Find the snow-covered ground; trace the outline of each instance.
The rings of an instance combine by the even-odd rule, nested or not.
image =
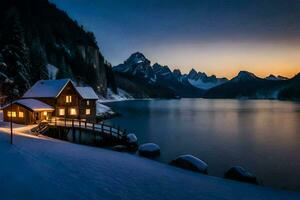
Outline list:
[[[0,131],[0,150],[1,154],[0,175],[0,200],[13,199],[105,199],[115,200],[168,199],[172,200],[193,199],[209,200],[217,199],[300,199],[299,193],[276,190],[248,184],[241,183],[191,172],[129,154],[116,152],[99,148],[84,146],[56,140],[52,139],[32,136],[18,135],[14,136],[14,145],[9,145],[9,135]]]
[[[109,88],[107,89],[107,93],[106,97],[99,96],[100,102],[107,102],[118,101],[122,101],[134,99],[130,94],[123,90],[118,88],[117,91],[118,89],[118,94],[113,93],[111,89]]]

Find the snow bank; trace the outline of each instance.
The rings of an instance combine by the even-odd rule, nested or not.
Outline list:
[[[98,116],[100,116],[106,113],[114,114],[114,113],[111,108],[107,106],[100,103],[100,101],[97,101],[96,104],[96,112]]]
[[[118,90],[117,88],[118,94],[113,93],[111,89],[109,88],[108,88],[106,97],[98,97],[100,98],[100,102],[107,102],[118,101],[122,101],[127,100],[134,99],[131,95],[123,90],[118,88]]]
[[[207,163],[206,163],[200,159],[191,155],[183,155],[176,158],[176,159],[171,162],[171,164],[175,165],[175,166],[191,170],[206,174],[207,172],[208,167]]]
[[[81,199],[138,200],[142,199],[153,200],[161,199],[170,200],[195,199],[210,200],[223,199],[275,199],[299,199],[300,194],[291,192],[276,190],[229,180],[202,175],[138,157],[134,155],[107,150],[99,148],[84,146],[51,139],[34,137],[35,138],[29,138],[22,136],[15,136],[14,141],[14,145],[9,145],[9,135],[0,133],[0,149],[1,155],[0,176],[0,180],[6,180],[0,186],[1,200],[12,199],[29,199],[33,200],[48,199]]]

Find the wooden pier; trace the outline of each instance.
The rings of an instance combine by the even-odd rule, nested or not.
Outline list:
[[[75,119],[59,118],[55,117],[48,120],[45,120],[39,123],[39,125],[31,131],[35,134],[45,134],[50,128],[54,128],[58,130],[60,135],[60,130],[64,130],[64,132],[68,133],[71,131],[74,135],[76,131],[80,133],[80,137],[82,133],[89,132],[93,133],[95,138],[100,136],[102,138],[108,140],[114,141],[117,143],[124,143],[126,140],[126,129],[120,129],[120,127],[116,127],[112,126],[102,123],[91,123],[84,120]]]

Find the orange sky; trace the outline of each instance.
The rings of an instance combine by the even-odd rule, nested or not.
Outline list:
[[[215,74],[215,75],[230,78],[234,77],[239,71],[244,70],[252,72],[261,77],[265,77],[271,74],[291,77],[300,72],[300,44],[299,46],[289,43],[263,43],[237,42],[225,43],[189,44],[169,44],[168,47],[158,46],[155,50],[152,56],[153,48],[149,52],[145,49],[145,56],[149,58],[153,63],[157,62],[163,65],[168,65],[171,69],[180,68],[183,73],[187,73],[191,68],[195,68],[198,71],[206,72],[208,75]]]

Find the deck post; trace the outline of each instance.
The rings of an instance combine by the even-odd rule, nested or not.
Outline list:
[[[66,117],[65,119],[65,128],[66,126]]]
[[[55,128],[57,125],[57,118],[56,117],[54,118],[55,122]]]
[[[87,121],[85,121],[85,130],[87,127]]]
[[[105,124],[101,123],[101,132],[104,133],[104,125]]]

